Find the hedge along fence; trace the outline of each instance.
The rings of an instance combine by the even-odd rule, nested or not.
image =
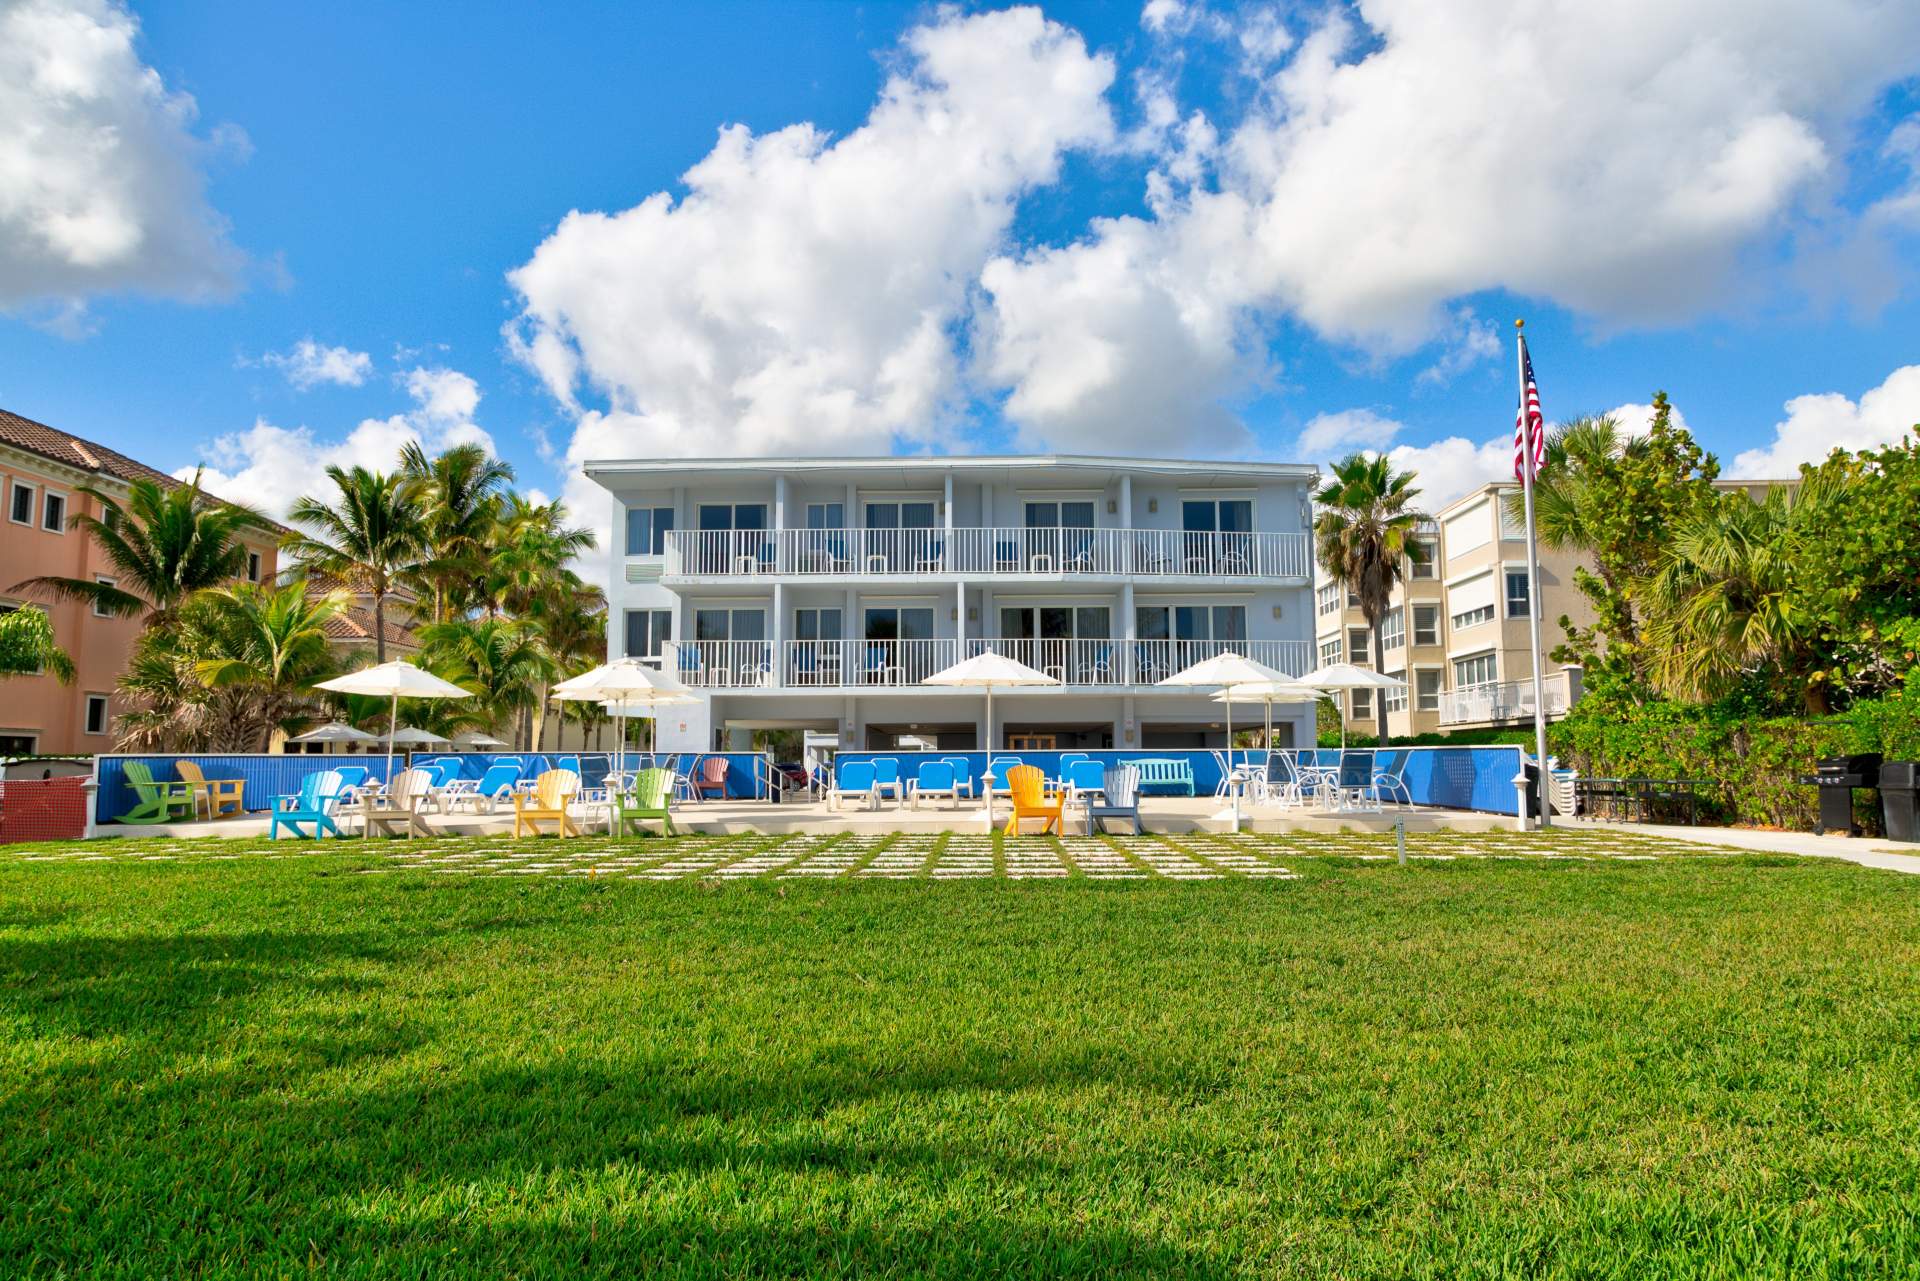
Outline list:
[[[367,767],[371,781],[386,779],[385,754],[170,754],[99,755],[95,764],[98,787],[95,803],[96,822],[107,823],[137,807],[138,797],[125,778],[126,761],[145,762],[156,782],[180,781],[177,765],[182,759],[196,763],[207,780],[241,779],[244,809],[256,812],[268,810],[276,796],[296,793],[305,776],[345,766]],[[679,753],[676,764],[686,772],[693,773],[699,760],[715,755],[727,760],[726,795],[733,799],[757,799],[766,797],[770,770],[766,756],[760,753]],[[496,761],[510,759],[537,769],[536,757],[543,757],[549,767],[558,767],[561,753],[451,753],[418,752],[393,756],[396,773],[413,763],[445,758],[460,763],[456,777],[478,779]],[[610,767],[610,754],[580,754],[583,787],[599,787]],[[626,755],[630,766],[645,766],[649,759],[630,752]]]
[[[1374,750],[1375,770],[1390,771],[1404,758],[1403,779],[1414,804],[1514,816],[1520,807],[1513,779],[1520,771],[1521,749],[1511,746],[1421,747]],[[981,780],[989,757],[997,761],[1013,759],[1038,767],[1050,778],[1059,778],[1061,756],[1088,757],[1109,765],[1144,759],[1185,759],[1191,764],[1197,796],[1212,796],[1220,780],[1219,762],[1211,751],[1199,749],[1111,749],[1073,752],[1007,751],[988,753],[977,751],[841,751],[835,762],[868,761],[887,757],[900,761],[902,780],[912,780],[920,760],[963,759],[973,780]],[[1235,749],[1236,760],[1264,761],[1264,752]],[[1339,755],[1337,751],[1319,749],[1320,763],[1332,765]],[[1166,794],[1166,788],[1149,788],[1148,797]]]
[[[1709,816],[1720,821],[1809,830],[1816,824],[1817,790],[1800,782],[1823,757],[1876,751],[1889,759],[1920,759],[1920,698],[1909,696],[1867,701],[1845,713],[1823,718],[1732,716],[1718,710],[1664,701],[1635,704],[1582,702],[1567,719],[1550,728],[1551,747],[1585,776],[1706,779],[1713,783]],[[1857,792],[1856,817],[1868,832],[1878,832],[1881,822],[1877,793]]]

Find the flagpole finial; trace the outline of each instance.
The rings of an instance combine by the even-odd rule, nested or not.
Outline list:
[[[1517,318],[1514,322],[1516,330],[1523,330],[1525,322],[1523,318]]]

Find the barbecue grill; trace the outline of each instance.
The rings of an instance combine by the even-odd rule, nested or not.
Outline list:
[[[1852,791],[1857,788],[1878,788],[1882,757],[1878,752],[1820,759],[1816,764],[1816,773],[1801,777],[1801,782],[1819,788],[1819,817],[1816,829],[1818,833],[1837,832],[1848,835],[1859,835],[1854,816]]]

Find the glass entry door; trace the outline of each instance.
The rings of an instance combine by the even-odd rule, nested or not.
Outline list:
[[[1109,606],[1040,605],[1036,606],[1001,607],[999,652],[1058,679],[1075,683],[1098,683],[1115,678],[1118,666],[1113,660],[1111,613]]]
[[[1088,571],[1094,568],[1093,559],[1095,504],[1090,500],[1059,501],[1039,500],[1025,503],[1026,568],[1030,572],[1042,573]]]
[[[872,501],[866,504],[866,571],[897,573],[928,567],[939,561],[938,537],[933,533],[936,523],[937,504],[931,500]]]
[[[861,682],[877,684],[905,684],[920,681],[937,669],[934,652],[934,610],[930,607],[875,606],[865,609]]]
[[[791,681],[796,684],[838,684],[843,665],[842,624],[843,612],[838,608],[802,608],[794,610],[794,620],[791,668]]]

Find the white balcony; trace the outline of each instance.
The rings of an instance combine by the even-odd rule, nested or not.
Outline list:
[[[664,581],[789,577],[864,579],[930,575],[1064,577],[1075,576],[1306,579],[1310,576],[1310,548],[1305,534],[1094,528],[1011,528],[671,531],[665,537]]]
[[[940,638],[936,639],[789,641],[780,646],[782,662],[774,664],[775,646],[771,641],[695,641],[670,644],[663,664],[689,686],[715,691],[730,690],[903,690],[921,686],[927,677],[969,656],[992,649],[1055,677],[1063,687],[1078,689],[1151,685],[1186,667],[1223,652],[1241,653],[1292,676],[1312,667],[1313,646],[1303,641],[1226,641]]]
[[[1439,718],[1442,725],[1485,725],[1532,720],[1535,708],[1534,683],[1529,679],[1524,681],[1487,683],[1443,691],[1440,697]],[[1551,718],[1563,717],[1576,697],[1567,670],[1545,676],[1543,683],[1546,715]]]

